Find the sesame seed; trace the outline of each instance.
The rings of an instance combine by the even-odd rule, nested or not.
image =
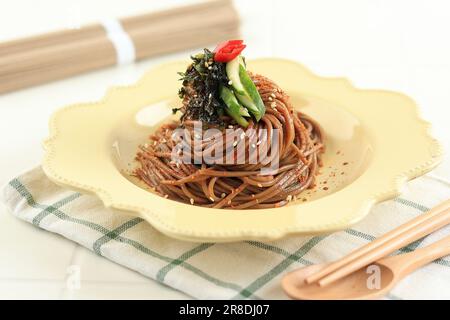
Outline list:
[[[148,148],[148,143],[145,143],[144,146],[146,148]]]
[[[261,183],[258,183],[257,186],[261,188],[263,187]]]
[[[236,147],[238,143],[236,140],[233,144],[233,147]]]
[[[276,106],[276,102],[272,102],[271,105],[272,108],[275,108]]]
[[[251,194],[251,197],[254,198],[255,196],[255,194]]]
[[[152,144],[156,146],[157,145],[157,141],[153,141],[155,142]]]
[[[243,139],[245,138],[245,133],[243,133],[245,132],[241,133],[240,138]]]
[[[256,148],[256,145],[254,144],[250,145],[253,147],[251,148]]]
[[[227,204],[230,205],[231,204],[231,200],[228,200]]]
[[[271,93],[271,97],[274,98],[276,98],[276,95],[273,93]]]
[[[256,145],[258,146],[263,142],[261,140],[257,142]]]
[[[232,85],[233,82],[230,80],[228,81],[228,85]]]
[[[221,198],[225,198],[226,194],[224,193],[222,193],[221,196]]]
[[[200,134],[195,134],[194,137],[198,139],[202,138],[201,137]]]
[[[209,66],[208,69],[211,70],[212,70],[212,66]]]
[[[164,198],[168,199],[166,198],[168,198],[168,194],[167,194],[163,196],[165,197]]]
[[[215,202],[214,198],[212,197],[208,198],[213,202]]]
[[[272,101],[273,99],[270,95],[268,98],[269,101]]]
[[[286,201],[290,202],[292,199],[292,195],[288,195],[286,199]]]
[[[228,127],[229,129],[233,129],[234,128],[233,125],[229,125]]]
[[[190,198],[190,202],[192,206],[194,203],[194,199],[192,198]]]

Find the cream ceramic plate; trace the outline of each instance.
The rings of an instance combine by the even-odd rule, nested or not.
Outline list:
[[[128,173],[135,167],[134,158],[138,145],[146,142],[148,135],[161,123],[172,117],[171,108],[178,105],[177,91],[180,85],[177,72],[185,69],[187,62],[165,64],[150,71],[135,86],[112,88],[102,101],[69,106],[55,113],[50,122],[50,136],[45,142],[46,153],[43,165],[46,174],[56,183],[85,192],[91,192],[100,197],[106,206],[140,216],[162,232],[176,238],[194,241],[220,242],[252,239],[271,240],[291,234],[314,234],[347,228],[364,217],[374,203],[396,196],[404,182],[422,174],[437,165],[441,158],[441,151],[437,142],[428,135],[428,124],[419,118],[417,107],[411,99],[401,94],[385,91],[356,89],[345,79],[322,78],[314,75],[297,63],[276,59],[263,59],[250,62],[248,69],[271,78],[290,95],[295,106],[318,121],[325,133],[326,151],[318,185],[315,189],[304,193],[298,200],[283,208],[238,211],[197,207],[162,198],[150,192]]]

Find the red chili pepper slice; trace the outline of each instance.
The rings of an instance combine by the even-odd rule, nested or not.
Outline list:
[[[243,40],[229,40],[219,44],[215,49],[214,51],[215,55],[214,56],[214,60],[218,62],[227,62],[232,60],[241,53],[246,46],[247,45],[243,44]]]

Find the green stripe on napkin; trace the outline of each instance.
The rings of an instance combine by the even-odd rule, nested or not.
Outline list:
[[[14,215],[43,229],[60,234],[88,248],[102,256],[197,298],[216,299],[271,299],[286,298],[280,287],[280,278],[287,272],[303,266],[334,260],[420,214],[442,201],[450,197],[450,187],[427,176],[409,183],[401,197],[376,205],[368,217],[351,229],[329,235],[310,237],[292,237],[268,243],[256,241],[248,241],[226,244],[200,244],[184,242],[170,238],[158,232],[142,219],[119,214],[106,209],[96,197],[67,190],[51,183],[39,167],[10,182],[3,190],[4,200]],[[437,261],[407,278],[385,298],[392,299],[431,298],[439,286],[439,298],[450,298],[450,262],[448,257]],[[433,237],[450,233],[446,228],[432,236],[417,241],[399,251],[410,252],[433,241]],[[425,279],[428,284],[424,286]]]

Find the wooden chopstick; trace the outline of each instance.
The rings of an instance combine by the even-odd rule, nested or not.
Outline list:
[[[66,30],[0,44],[0,93],[7,92],[29,86],[39,84],[116,64],[116,52],[105,31],[101,25],[92,25],[76,30]],[[136,55],[136,61],[160,54],[212,44],[225,39],[236,38],[239,34],[239,18],[230,0],[215,0],[158,12],[122,19],[121,24],[133,42]]]
[[[389,232],[383,236],[364,246],[356,250],[339,260],[331,264],[322,270],[306,278],[305,282],[309,284],[316,282],[321,286],[325,286],[379,259],[412,242],[421,238],[450,223],[450,199],[441,204],[428,211],[428,212]]]

